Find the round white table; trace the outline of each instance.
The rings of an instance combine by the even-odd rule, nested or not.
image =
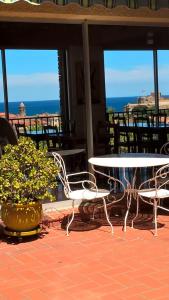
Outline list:
[[[124,171],[128,168],[133,168],[137,171],[137,168],[143,168],[159,166],[159,167],[165,165],[169,164],[169,156],[161,154],[149,153],[123,153],[119,154],[110,154],[102,156],[94,157],[93,157],[88,160],[92,165],[93,168],[96,173],[98,171],[93,167],[95,166],[113,168],[122,168],[123,172],[123,177],[127,184],[126,193],[127,191],[127,209],[124,221],[124,231],[126,231],[127,218],[128,216],[131,204],[132,196],[136,194],[137,190],[135,187],[136,177],[136,172],[135,170],[133,178],[132,180],[132,184],[126,177],[126,171]],[[100,173],[99,170],[98,173]]]
[[[169,164],[169,156],[165,155],[152,153],[153,154],[147,153],[123,153],[119,154],[110,154],[102,156],[94,157],[91,158],[87,161],[93,165],[106,167],[123,168],[134,168],[160,166],[167,164]]]
[[[64,149],[55,151],[49,152],[48,151],[49,155],[53,156],[52,155],[51,153],[54,152],[58,153],[62,156],[69,156],[79,154],[85,152],[85,149],[80,149],[81,148],[77,149],[68,149],[62,150]]]
[[[50,152],[47,152],[47,154],[49,157],[53,157],[52,153],[56,153],[55,152],[59,154],[64,157],[81,154],[81,153],[85,153],[85,149],[80,149],[80,148],[78,149],[67,149],[63,150],[65,149],[58,150],[54,150]]]

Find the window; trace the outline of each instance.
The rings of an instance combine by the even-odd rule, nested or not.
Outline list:
[[[4,97],[3,88],[3,84],[2,69],[2,61],[0,57],[0,113],[4,113]]]
[[[9,109],[9,113],[15,114],[19,114],[20,104],[24,104],[25,108],[25,112],[27,116],[29,116],[46,113],[56,113],[60,111],[59,91],[58,68],[58,62],[57,51],[55,50],[50,51],[46,50],[6,50],[6,61],[7,71],[8,89]]]
[[[150,95],[154,88],[153,65],[153,51],[104,51],[105,73],[105,78],[106,100],[106,104],[107,108],[110,107],[115,111],[119,112],[124,110],[125,105],[135,103],[137,103],[138,97],[142,96],[142,97]]]
[[[159,50],[158,53],[158,77],[159,87],[159,91],[161,94],[163,96],[167,98],[167,95],[169,99],[169,96],[169,50]],[[169,100],[168,99],[168,104],[169,102]]]

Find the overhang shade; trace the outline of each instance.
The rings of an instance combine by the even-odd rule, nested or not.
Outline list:
[[[9,4],[9,3],[0,2],[0,22],[6,21],[15,22],[59,23],[65,23],[80,24],[86,21],[90,24],[130,25],[132,24],[146,26],[169,26],[169,8],[161,8],[157,10],[154,10],[147,7],[142,7],[135,9],[130,8],[126,6],[119,6],[111,8],[106,7],[100,4],[94,4],[93,6],[85,7],[80,5],[76,3],[71,3],[64,5],[59,5],[52,2],[44,2],[40,4],[30,2],[21,0]]]

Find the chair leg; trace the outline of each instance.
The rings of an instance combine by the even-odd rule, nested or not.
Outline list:
[[[110,226],[111,226],[111,230],[112,234],[114,233],[113,226],[109,219],[108,213],[107,210],[106,201],[104,197],[101,199],[103,199],[104,209],[107,221]]]
[[[73,222],[74,216],[74,200],[72,200],[72,216],[70,221],[68,222],[66,230],[66,235],[69,236],[69,228],[72,222]]]
[[[139,197],[137,196],[136,202],[137,200],[136,214],[134,218],[132,219],[131,228],[135,227],[134,226],[134,222],[138,216],[139,208]]]
[[[132,198],[130,190],[127,194],[127,209],[124,220],[124,228],[123,229],[125,233],[126,231],[127,225],[127,221],[128,217],[131,204],[131,196]]]
[[[158,236],[157,229],[158,225],[157,227],[157,199],[154,199],[154,220],[155,230],[155,234],[153,235]]]
[[[153,218],[152,223],[155,223],[155,214],[156,212],[155,211],[156,207],[155,209],[155,203],[153,206]],[[158,220],[158,215],[156,213],[156,219]]]
[[[96,208],[94,206],[92,217],[91,219],[94,220],[95,218],[95,214]]]

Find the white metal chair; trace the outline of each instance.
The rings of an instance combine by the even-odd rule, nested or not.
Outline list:
[[[105,213],[108,224],[111,226],[111,231],[113,235],[113,227],[112,223],[111,223],[108,215],[107,208],[106,199],[107,201],[109,194],[110,196],[110,191],[108,190],[102,189],[98,189],[96,182],[96,178],[92,173],[85,171],[71,174],[67,174],[65,164],[63,159],[59,153],[53,152],[52,155],[53,153],[54,160],[59,169],[59,171],[58,176],[63,185],[64,189],[65,196],[69,199],[72,200],[72,216],[70,220],[67,225],[66,231],[68,237],[69,233],[69,228],[74,218],[74,202],[77,200],[93,200],[97,198],[102,198]],[[93,211],[93,219],[94,217],[95,211],[94,213]],[[74,186],[77,189],[73,189]]]
[[[169,155],[169,142],[167,142],[161,147],[160,152],[162,154]]]
[[[62,148],[61,142],[59,134],[58,127],[53,125],[44,125],[43,128],[44,132],[46,135],[46,139],[48,150],[49,151],[53,151],[58,150]]]
[[[159,153],[165,155],[169,155],[169,142],[165,142],[167,143],[164,143],[161,147],[159,151]],[[155,176],[156,172],[158,169],[157,167],[153,167],[152,172],[153,176]],[[162,179],[161,179],[162,181],[164,180]]]
[[[132,228],[134,223],[134,222],[138,215],[139,209],[139,201],[140,199],[144,202],[149,204],[153,206],[154,222],[155,227],[155,231],[154,235],[156,236],[158,235],[157,230],[157,210],[160,209],[164,210],[169,212],[169,208],[164,207],[163,204],[163,200],[168,198],[169,201],[169,189],[167,189],[169,182],[169,164],[168,164],[156,170],[155,176],[147,180],[142,183],[141,184],[138,189],[137,204],[137,209],[135,218],[132,221]]]

